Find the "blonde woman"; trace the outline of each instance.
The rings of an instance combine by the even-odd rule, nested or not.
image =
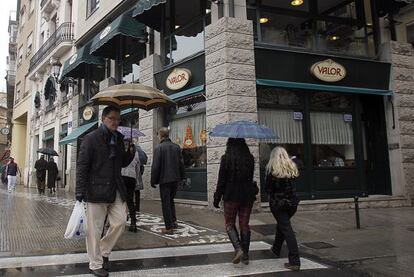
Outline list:
[[[269,161],[266,167],[266,189],[269,195],[269,203],[271,211],[277,222],[275,239],[271,250],[276,256],[280,256],[280,252],[284,241],[286,241],[289,253],[288,255],[289,263],[284,264],[285,268],[296,271],[300,270],[300,260],[298,247],[296,237],[291,225],[290,219],[296,212],[299,201],[296,195],[296,191],[294,183],[295,178],[299,176],[299,173],[296,165],[291,159],[286,151],[283,147],[276,147],[271,152]]]

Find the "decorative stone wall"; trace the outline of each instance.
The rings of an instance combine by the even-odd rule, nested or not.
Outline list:
[[[411,44],[392,41],[383,46],[383,59],[392,63],[391,76],[391,88],[394,93],[393,98],[395,109],[395,129],[392,131],[392,117],[388,111],[387,117],[387,124],[389,144],[394,144],[393,150],[390,150],[390,160],[391,174],[393,178],[393,195],[404,195],[412,201],[414,200],[414,50]]]
[[[158,190],[153,189],[150,185],[150,178],[152,159],[154,146],[158,143],[157,141],[156,134],[159,127],[159,112],[157,109],[149,111],[139,110],[139,130],[144,133],[146,137],[139,137],[139,144],[148,157],[148,162],[145,168],[143,176],[144,189],[142,192],[142,197],[146,199],[152,199],[158,197]],[[140,61],[140,83],[150,86],[156,87],[154,73],[162,68],[160,57],[154,54]]]
[[[247,120],[257,122],[257,110],[256,87],[254,48],[253,25],[251,21],[235,18],[224,17],[216,22],[206,27],[205,36],[206,80],[206,113],[207,129],[209,130],[218,124],[239,120]],[[208,202],[209,208],[212,208],[213,199],[213,195],[216,188],[220,159],[224,152],[227,139],[210,137],[207,144],[207,157],[208,161],[207,170],[207,182]],[[257,141],[248,141],[250,149],[256,160],[255,180],[259,181],[259,151]],[[256,209],[259,209],[261,203],[257,202]]]

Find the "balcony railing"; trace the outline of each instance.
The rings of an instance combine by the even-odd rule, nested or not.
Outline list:
[[[30,67],[29,71],[32,71],[46,56],[62,42],[69,42],[73,40],[74,23],[70,22],[66,22],[61,24],[58,28],[47,40],[30,60]]]

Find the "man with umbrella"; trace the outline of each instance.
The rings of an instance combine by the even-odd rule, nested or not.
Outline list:
[[[44,155],[41,155],[40,159],[35,162],[36,175],[37,179],[37,185],[39,194],[45,193],[45,183],[47,166],[47,162],[44,158]]]
[[[81,145],[77,163],[76,198],[79,201],[86,201],[87,234],[86,239],[87,251],[89,258],[89,270],[96,276],[108,276],[109,262],[109,256],[112,249],[123,232],[125,227],[127,214],[126,211],[126,188],[121,175],[121,168],[130,164],[134,157],[135,153],[135,148],[133,144],[128,145],[128,149],[126,152],[123,141],[123,135],[117,131],[120,121],[120,109],[114,106],[107,106],[102,113],[102,124],[99,128],[85,136]],[[107,216],[110,226],[105,236],[101,239],[101,236],[106,216]]]

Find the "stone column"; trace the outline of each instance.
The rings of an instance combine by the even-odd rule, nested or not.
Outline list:
[[[392,129],[393,122],[392,121],[391,105],[386,103],[387,126],[388,136],[388,143],[399,146],[389,150],[393,195],[401,195],[405,196],[412,202],[414,199],[414,50],[411,44],[391,41],[383,46],[382,59],[392,63],[391,74],[391,88],[394,93],[393,97],[395,112],[395,129]]]
[[[257,122],[258,118],[257,113],[257,106],[254,49],[253,22],[244,19],[224,17],[214,23],[206,27],[205,37],[206,37],[205,47],[206,59],[206,113],[207,129],[210,130],[218,124],[239,120],[246,120]],[[220,159],[224,152],[227,139],[210,137],[207,144],[207,157],[208,161],[207,170],[207,182],[208,200],[209,208],[212,208],[213,199],[213,195],[216,188]],[[248,143],[251,151],[255,158],[256,163],[255,180],[259,182],[259,153],[257,141],[251,140]],[[256,205],[256,209],[260,208],[260,198]]]
[[[146,199],[152,199],[158,196],[158,190],[153,189],[150,185],[150,176],[153,152],[154,147],[159,143],[156,137],[157,130],[160,126],[160,113],[157,109],[148,111],[140,109],[139,112],[139,130],[144,133],[146,137],[139,137],[139,144],[148,157],[148,162],[145,168],[143,176],[144,189],[142,192],[142,197]],[[140,83],[153,87],[156,87],[154,73],[162,68],[160,56],[155,53],[140,61]]]

